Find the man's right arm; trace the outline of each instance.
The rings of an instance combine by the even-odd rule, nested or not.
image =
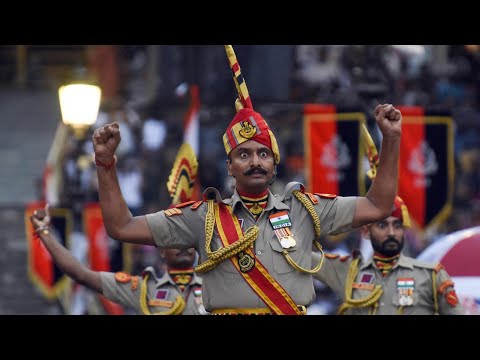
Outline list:
[[[138,244],[155,245],[154,240],[145,216],[141,216],[133,217],[122,195],[115,167],[115,161],[114,154],[121,140],[119,126],[116,122],[104,126],[95,130],[92,139],[97,167],[98,187],[100,204],[104,223],[107,234],[114,239],[120,241]]]
[[[89,288],[102,294],[102,290],[100,274],[88,268],[82,264],[53,236],[50,228],[48,227],[50,222],[50,217],[48,214],[48,205],[46,208],[46,216],[40,215],[42,211],[38,210],[29,218],[33,227],[38,234],[39,237],[52,257],[56,265],[67,275],[75,281]]]

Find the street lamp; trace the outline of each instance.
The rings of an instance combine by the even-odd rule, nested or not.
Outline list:
[[[63,123],[70,129],[71,129],[76,140],[73,150],[75,152],[69,152],[66,159],[70,164],[74,163],[75,167],[64,180],[64,186],[67,196],[71,202],[71,206],[74,210],[74,214],[79,215],[83,207],[83,203],[87,195],[83,186],[82,176],[92,163],[92,155],[84,153],[84,144],[88,130],[97,120],[100,105],[101,95],[101,91],[100,87],[86,83],[76,82],[71,83],[60,87],[58,91],[62,118]]]
[[[63,123],[72,128],[77,139],[82,139],[90,126],[95,123],[98,115],[101,97],[101,90],[98,86],[78,83],[66,85],[59,87],[59,98]]]

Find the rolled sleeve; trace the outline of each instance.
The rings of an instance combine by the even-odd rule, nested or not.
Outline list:
[[[131,282],[124,283],[120,283],[116,281],[115,277],[115,273],[105,272],[100,272],[102,287],[103,296],[112,301],[128,307],[138,309],[139,305],[140,289],[139,290],[141,278],[139,280],[138,287],[134,290],[131,289]]]
[[[197,247],[198,238],[199,234],[204,233],[204,228],[199,215],[197,212],[193,212],[189,209],[182,209],[182,214],[168,217],[166,216],[164,211],[146,215],[147,222],[154,239],[156,246],[163,248],[182,248]]]
[[[353,230],[352,223],[355,211],[357,197],[340,197],[340,196],[333,199],[328,199],[320,198],[320,203],[316,207],[317,213],[320,217],[322,233],[325,233],[329,235],[336,235]]]

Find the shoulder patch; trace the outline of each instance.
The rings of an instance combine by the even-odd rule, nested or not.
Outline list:
[[[183,203],[182,203],[175,206],[175,208],[179,209],[195,203],[195,201],[188,201]]]
[[[132,277],[128,274],[123,272],[119,272],[115,273],[115,280],[120,283],[126,283],[130,282],[131,278]]]
[[[333,199],[337,197],[338,196],[334,194],[320,193],[315,193],[315,195],[317,195],[322,198],[326,198]]]
[[[198,201],[194,203],[191,207],[192,210],[196,210],[199,206],[203,204],[203,201]]]
[[[333,254],[325,253],[324,256],[329,259],[336,259],[340,257],[340,255],[338,254]]]
[[[314,194],[307,192],[305,192],[305,195],[307,195],[312,203],[315,205],[319,203],[318,199],[314,196]]]
[[[434,269],[437,274],[441,269],[444,269],[443,265],[440,263],[438,263],[435,267]]]
[[[444,281],[443,281],[439,287],[438,289],[438,293],[443,294],[448,287],[454,287],[454,282],[452,280],[448,279]]]
[[[137,276],[133,276],[131,280],[131,290],[133,291],[137,289],[139,281],[139,277]]]
[[[183,213],[182,210],[181,210],[177,208],[172,208],[164,211],[165,215],[168,217],[176,216],[177,215],[181,215]]]
[[[445,296],[446,300],[449,305],[455,308],[459,301],[454,289],[450,291],[445,294]]]

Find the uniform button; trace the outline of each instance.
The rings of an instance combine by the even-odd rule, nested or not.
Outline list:
[[[262,253],[259,249],[257,252],[257,255],[261,255]]]

